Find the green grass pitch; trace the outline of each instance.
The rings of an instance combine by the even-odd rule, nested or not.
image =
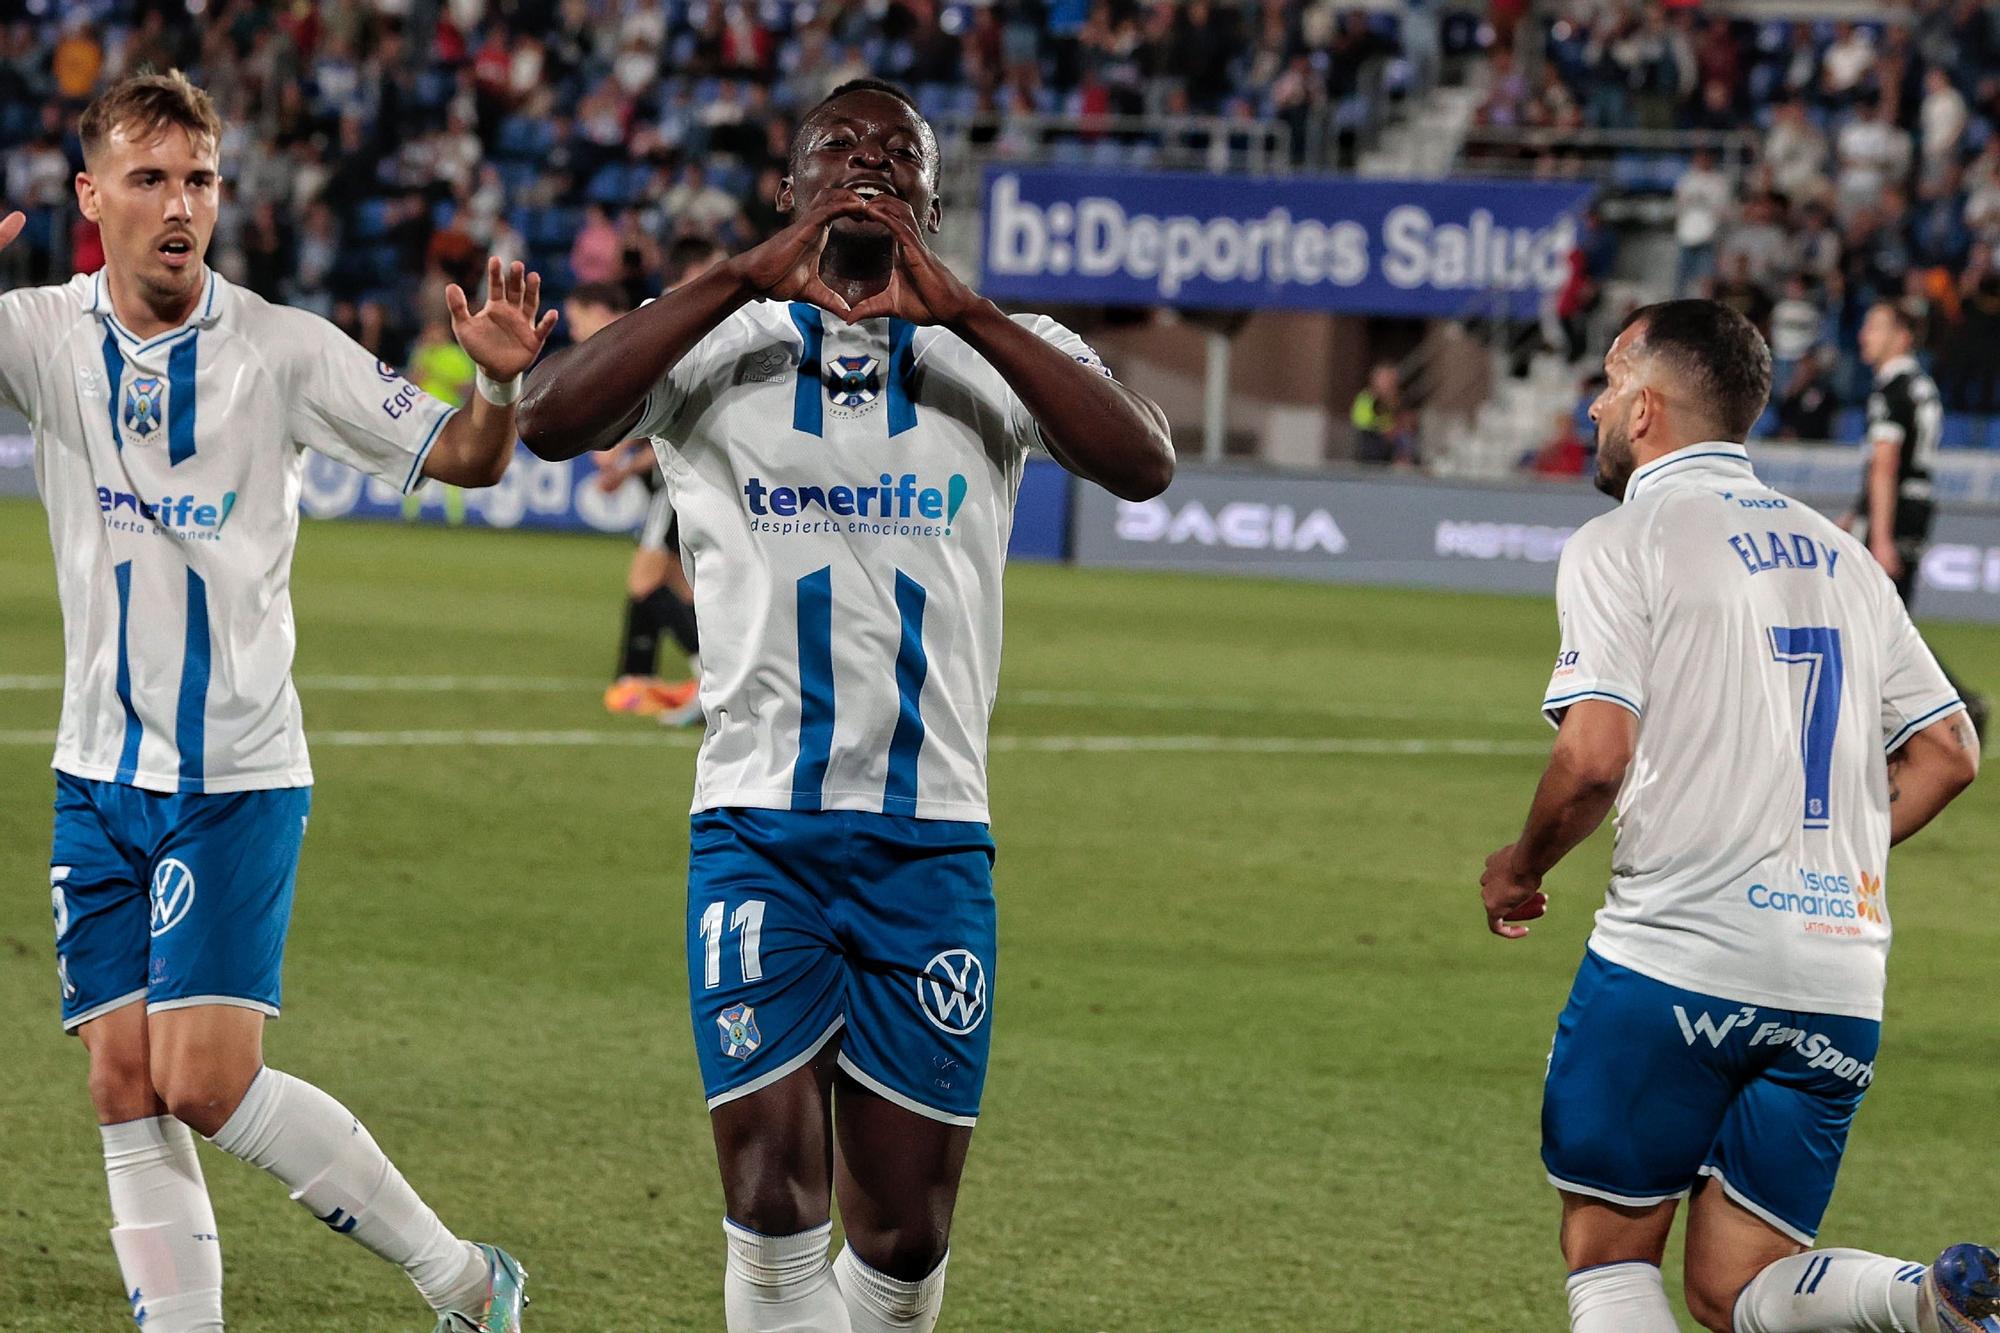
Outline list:
[[[944,1327],[953,1330],[1552,1330],[1564,1319],[1554,1200],[1536,1158],[1544,1054],[1606,872],[1603,834],[1553,876],[1554,915],[1523,944],[1487,937],[1474,892],[1483,855],[1515,832],[1549,739],[1534,710],[1556,639],[1547,601],[1017,567],[1009,573],[1008,643],[992,770],[1002,940],[993,1064],[956,1226]],[[460,1234],[507,1243],[531,1268],[537,1333],[720,1328],[720,1197],[690,1045],[681,936],[692,739],[600,711],[629,546],[618,540],[308,523],[295,576],[301,684],[318,781],[271,1060],[343,1098]],[[0,1156],[0,1328],[64,1333],[126,1326],[80,1046],[59,1033],[47,902],[48,758],[62,648],[42,513],[18,500],[0,510]],[[1891,884],[1899,931],[1885,1044],[1824,1237],[1923,1261],[1948,1241],[1994,1237],[1992,964],[1999,953],[2000,778],[1991,778],[1896,858]],[[313,1223],[269,1179],[204,1148],[227,1258],[232,1329],[420,1330],[430,1324],[403,1277]],[[2000,678],[2000,630],[1936,626],[1933,641],[1965,673]]]

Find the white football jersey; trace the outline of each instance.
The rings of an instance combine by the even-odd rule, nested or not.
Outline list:
[[[142,341],[117,322],[102,274],[0,294],[0,397],[33,423],[37,485],[48,514],[65,634],[64,695],[54,766],[67,774],[166,792],[217,793],[308,784],[311,774],[291,668],[295,638],[288,583],[297,531],[304,446],[407,490],[420,480],[422,460],[453,409],[419,390],[320,317],[268,302],[210,272],[194,314],[176,329]]]
[[[1885,754],[1962,706],[1868,550],[1814,510],[1759,483],[1741,444],[1707,443],[1684,448],[1635,471],[1622,506],[1579,528],[1563,552],[1557,581],[1563,643],[1542,709],[1553,723],[1571,703],[1600,698],[1630,709],[1641,718],[1637,751],[1618,798],[1613,875],[1589,945],[1604,958],[1672,985],[1751,1004],[1880,1019],[1890,927],[1885,888],[1890,829]]]
[[[684,562],[694,590],[701,637],[701,700],[708,728],[698,761],[693,807],[865,811],[932,819],[987,820],[986,738],[1000,664],[1002,571],[1022,469],[1039,433],[1030,412],[993,367],[953,333],[887,318],[852,326],[806,303],[758,301],[739,309],[694,347],[654,389],[637,432],[653,436],[679,521]],[[1060,350],[1101,371],[1098,356],[1076,335],[1047,317],[1014,317]]]

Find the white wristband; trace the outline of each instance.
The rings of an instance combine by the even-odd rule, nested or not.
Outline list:
[[[475,382],[478,394],[494,406],[509,406],[514,404],[521,394],[524,376],[519,374],[506,381],[496,381],[489,377],[482,368],[475,367]]]

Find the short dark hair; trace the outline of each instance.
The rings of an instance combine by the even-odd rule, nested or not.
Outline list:
[[[609,281],[598,281],[578,284],[568,294],[568,301],[583,305],[592,305],[602,307],[621,315],[630,312],[632,304],[628,291],[620,283]]]
[[[1644,353],[1661,359],[1683,380],[1713,421],[1732,440],[1743,441],[1767,405],[1772,385],[1772,361],[1768,344],[1752,322],[1732,307],[1706,299],[1678,299],[1640,307],[1627,317],[1620,331],[1643,324],[1640,343]]]
[[[927,152],[933,182],[937,172],[938,148],[935,133],[911,92],[896,83],[873,77],[864,77],[842,82],[811,108],[801,117],[795,130],[787,160],[787,171],[795,173],[798,153],[808,130],[830,105],[851,94],[866,92],[878,93],[902,102],[911,112],[920,127],[924,148]]]
[[[1910,337],[1914,345],[1922,341],[1923,321],[1905,302],[1894,299],[1883,299],[1876,302],[1874,308],[1882,309],[1901,331]]]
[[[721,244],[705,236],[687,235],[675,239],[668,249],[665,266],[666,285],[671,289],[683,282],[691,268],[726,254]]]

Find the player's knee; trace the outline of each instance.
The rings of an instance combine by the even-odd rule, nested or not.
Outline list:
[[[1691,1266],[1684,1278],[1684,1296],[1689,1312],[1701,1327],[1716,1333],[1731,1333],[1734,1328],[1734,1309],[1744,1283],[1732,1275],[1716,1274]]]
[[[234,1061],[180,1060],[156,1066],[153,1071],[153,1083],[159,1099],[169,1114],[204,1136],[213,1137],[226,1123],[240,1102],[256,1072],[254,1068],[247,1071],[237,1068]]]
[[[948,1247],[948,1228],[934,1223],[916,1226],[891,1228],[848,1228],[845,1239],[857,1256],[873,1270],[900,1281],[918,1281],[932,1273],[944,1258]]]
[[[101,1123],[114,1124],[155,1116],[161,1109],[151,1079],[144,1042],[102,1046],[92,1050],[88,1081],[93,1106]]]
[[[823,1191],[813,1190],[801,1174],[785,1168],[784,1163],[757,1162],[725,1179],[725,1202],[729,1219],[764,1236],[790,1236],[822,1224],[828,1220],[828,1205]]]

